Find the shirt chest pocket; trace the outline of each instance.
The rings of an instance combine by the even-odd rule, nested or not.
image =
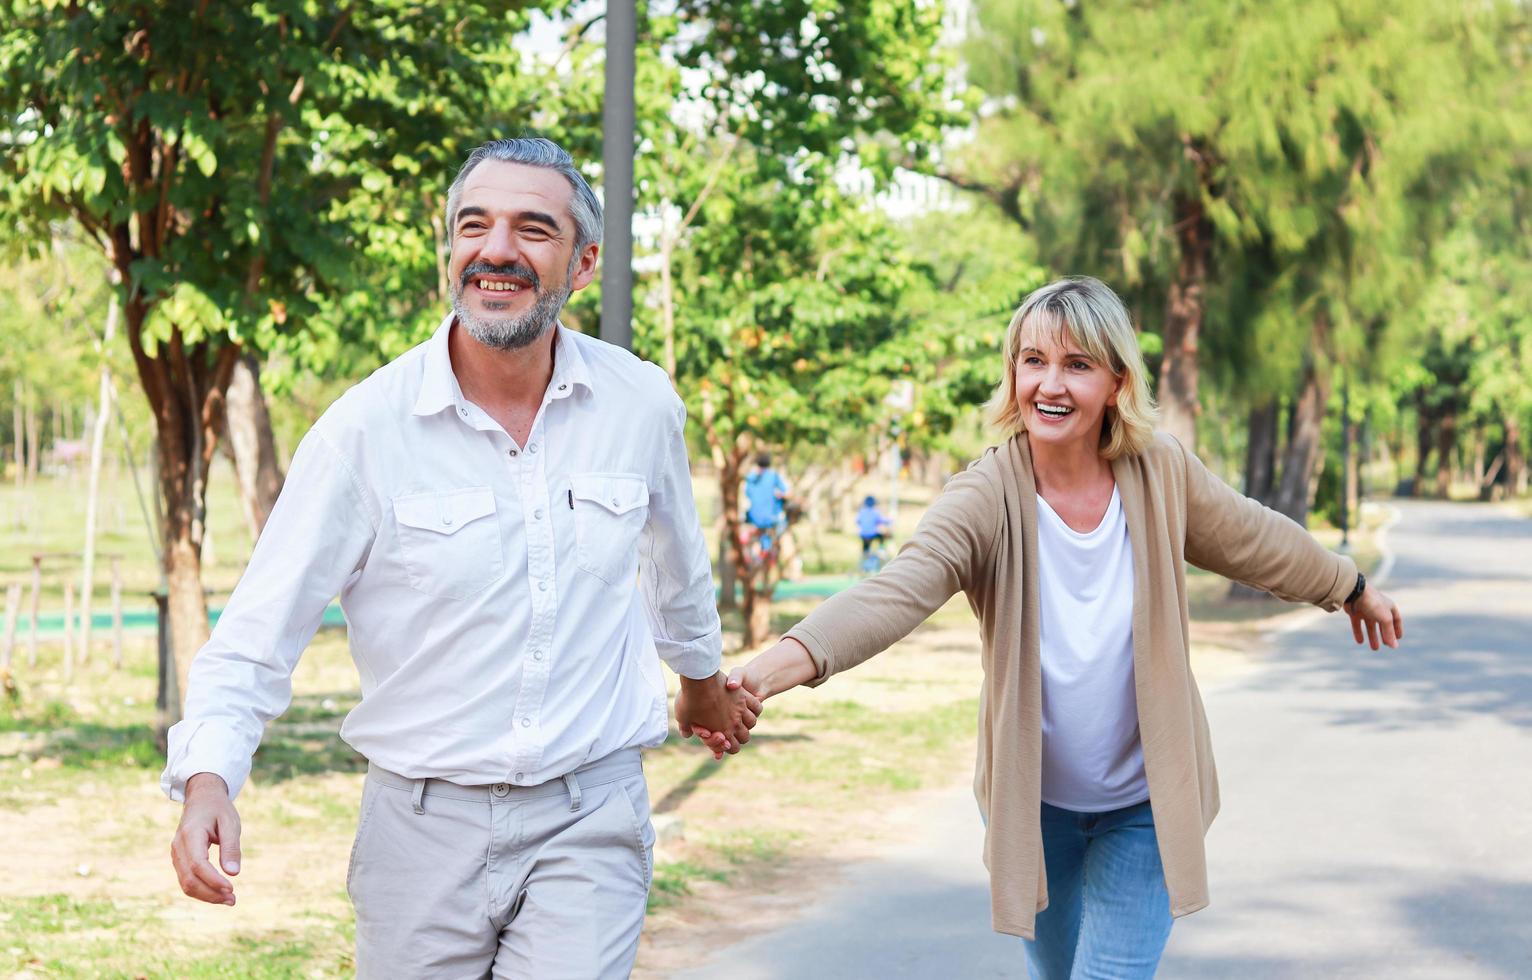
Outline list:
[[[401,558],[412,588],[429,595],[452,599],[469,598],[499,578],[504,570],[503,551],[493,493],[487,486],[441,491],[431,491],[394,497],[392,501]]]
[[[638,541],[648,515],[648,488],[644,477],[632,474],[586,473],[571,476],[571,501],[573,505],[577,542],[577,562],[580,568],[609,584],[618,585],[632,580],[637,574]]]

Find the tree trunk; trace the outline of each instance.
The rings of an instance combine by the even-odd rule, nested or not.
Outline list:
[[[1204,292],[1212,234],[1200,197],[1193,194],[1177,195],[1175,208],[1176,232],[1180,252],[1176,273],[1167,297],[1163,342],[1163,356],[1159,379],[1159,402],[1161,410],[1161,428],[1175,437],[1191,452],[1196,449],[1196,419],[1198,412],[1198,349],[1205,304]]]
[[[1441,499],[1447,499],[1450,491],[1454,455],[1457,438],[1457,412],[1449,407],[1441,417],[1436,430],[1437,451],[1435,481],[1435,496]]]
[[[738,578],[729,536],[728,522],[721,513],[718,522],[719,533],[718,542],[718,571],[720,583],[720,592],[718,604],[719,611],[732,611],[738,607],[737,592]]]
[[[255,355],[247,352],[240,356],[234,367],[227,393],[226,422],[229,449],[234,461],[244,513],[253,539],[258,538],[282,488],[284,477],[277,456],[271,422],[260,381],[260,364]]]
[[[155,419],[157,472],[164,510],[161,516],[164,577],[168,592],[168,639],[175,670],[166,672],[165,685],[175,682],[174,696],[166,696],[162,725],[167,727],[180,718],[190,663],[209,636],[207,606],[201,577],[203,540],[205,531],[207,476],[224,422],[224,396],[241,349],[235,344],[206,339],[191,345],[177,328],[149,356],[142,343],[142,327],[150,308],[138,294],[124,300],[123,315],[140,382]],[[132,270],[119,268],[125,279]]]
[[[731,590],[736,583],[743,586],[741,596],[743,612],[746,622],[745,645],[750,646],[749,622],[755,608],[754,577],[742,540],[742,523],[739,492],[743,455],[737,452],[721,453],[722,464],[717,467],[719,482],[722,529],[721,549],[727,552],[731,571],[729,585]]]
[[[746,649],[753,649],[765,643],[770,636],[771,611],[772,603],[770,593],[758,593],[746,612],[746,625],[744,642]]]
[[[1431,447],[1435,418],[1427,411],[1423,393],[1418,399],[1415,467],[1411,492],[1411,496],[1418,498],[1425,497],[1425,478]]]
[[[14,449],[16,468],[14,476],[16,489],[18,493],[17,504],[19,516],[20,500],[19,495],[25,485],[25,475],[26,459],[24,429],[25,425],[24,404],[24,390],[21,380],[17,378],[14,385],[15,401],[13,407],[13,427]]]
[[[41,425],[36,407],[30,403],[26,406],[27,450],[27,481],[36,484],[40,471],[42,435]]]
[[[1275,397],[1268,397],[1252,407],[1248,417],[1248,436],[1245,466],[1245,495],[1263,502],[1269,501],[1273,486],[1277,439],[1278,405]]]
[[[1278,399],[1274,396],[1262,400],[1251,408],[1247,421],[1248,434],[1245,467],[1245,495],[1269,505],[1273,504],[1273,496],[1280,413]],[[1274,596],[1264,590],[1235,582],[1230,585],[1228,597],[1235,600],[1275,600]]]
[[[1345,507],[1350,527],[1356,528],[1361,526],[1361,484],[1360,473],[1362,461],[1359,426],[1352,419],[1344,418],[1343,423],[1347,430],[1346,439],[1351,449],[1343,461],[1345,469],[1342,475]]]
[[[1273,508],[1306,528],[1316,461],[1320,460],[1322,448],[1322,429],[1329,393],[1329,379],[1311,353],[1306,359],[1302,385],[1292,407],[1291,434],[1284,456],[1281,475],[1272,504]],[[1316,318],[1313,350],[1319,350],[1328,325],[1320,318]]]
[[[1528,485],[1528,471],[1526,455],[1521,440],[1521,431],[1518,418],[1508,413],[1504,418],[1505,440],[1505,464],[1506,484],[1509,494],[1518,495],[1525,493]]]

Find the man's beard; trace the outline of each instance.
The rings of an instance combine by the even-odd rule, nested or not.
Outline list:
[[[538,340],[557,324],[559,314],[572,292],[567,275],[562,290],[544,291],[539,278],[531,267],[520,263],[499,266],[477,261],[465,269],[453,294],[453,308],[457,319],[475,340],[491,348],[507,351],[523,348]],[[526,280],[537,298],[533,307],[522,313],[495,317],[479,316],[469,309],[464,295],[472,278],[479,275],[513,276]]]

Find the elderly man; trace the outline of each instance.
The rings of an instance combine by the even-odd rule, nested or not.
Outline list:
[[[292,672],[332,596],[340,595],[364,697],[342,725],[341,736],[370,761],[347,883],[357,914],[357,968],[362,977],[621,977],[632,968],[645,908],[654,838],[639,749],[661,744],[669,727],[661,658],[682,677],[675,713],[684,734],[696,723],[732,752],[747,739],[760,702],[726,690],[710,565],[693,503],[683,434],[684,410],[662,371],[619,349],[557,326],[568,296],[594,278],[602,224],[600,204],[565,151],[545,139],[486,142],[469,156],[448,193],[453,311],[429,340],[350,389],[317,422],[296,452],[280,498],[222,618],[191,669],[185,719],[172,729],[163,787],[186,806],[171,851],[184,892],[207,903],[235,904],[233,886],[208,860],[214,842],[225,874],[239,873],[239,819],[233,805],[266,724],[290,703]]]

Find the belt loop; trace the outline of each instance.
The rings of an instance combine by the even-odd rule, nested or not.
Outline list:
[[[413,809],[416,814],[424,814],[423,798],[425,787],[427,780],[423,778],[414,781],[412,796],[412,803]]]
[[[574,773],[572,772],[563,776],[563,780],[569,793],[570,799],[570,808],[571,812],[578,811],[581,807],[582,796],[580,787]]]

